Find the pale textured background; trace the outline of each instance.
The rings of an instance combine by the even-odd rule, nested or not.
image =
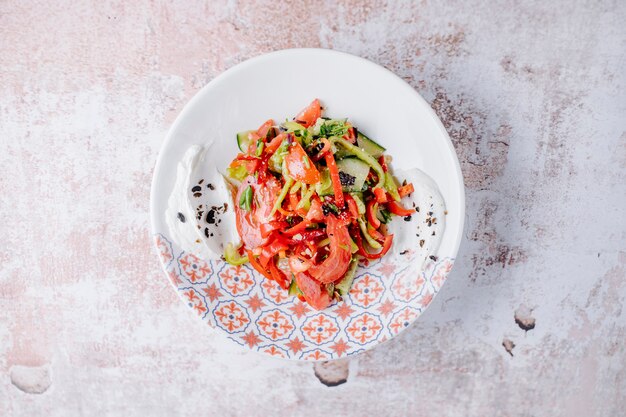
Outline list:
[[[513,416],[622,416],[626,414],[626,234],[626,28],[626,5],[621,1],[450,2],[363,3],[307,2],[278,6],[270,2],[54,2],[0,1],[0,222],[0,416],[326,415]],[[212,332],[186,308],[163,276],[150,238],[148,205],[151,173],[167,128],[189,98],[220,72],[245,59],[269,51],[296,46],[325,47],[355,53],[388,67],[406,80],[430,102],[447,126],[459,155],[467,187],[467,228],[456,266],[445,287],[419,322],[397,339],[350,361],[348,382],[333,389],[319,383],[310,364],[277,361],[241,351]],[[537,327],[525,333],[514,321],[514,311],[528,307]],[[505,337],[516,345],[511,357],[501,345]]]

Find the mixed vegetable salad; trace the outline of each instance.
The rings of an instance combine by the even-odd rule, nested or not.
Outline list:
[[[227,168],[228,179],[233,185],[237,230],[242,242],[239,246],[227,244],[224,255],[226,261],[235,265],[248,263],[268,279],[276,281],[280,286],[318,310],[323,309],[349,292],[359,261],[367,262],[384,256],[392,246],[393,235],[388,233],[385,225],[394,216],[411,216],[416,209],[403,207],[399,199],[413,192],[413,184],[398,185],[388,168],[388,158],[383,147],[362,133],[346,119],[323,118],[320,102],[316,99],[293,119],[278,125],[269,119],[256,130],[237,133],[237,141],[240,152]]]

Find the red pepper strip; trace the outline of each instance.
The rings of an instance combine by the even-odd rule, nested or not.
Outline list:
[[[374,188],[373,191],[375,195],[377,203],[385,203],[388,201],[385,190],[382,188]]]
[[[267,271],[267,267],[270,260],[270,256],[266,256],[262,253],[261,253],[258,258],[258,262],[263,269]]]
[[[288,289],[290,285],[290,281],[287,277],[285,273],[277,267],[275,261],[271,261],[269,266],[271,274],[276,282],[284,289]]]
[[[369,223],[374,229],[378,229],[380,227],[381,223],[379,219],[378,219],[376,215],[378,208],[378,203],[374,200],[370,200],[367,204],[366,209],[366,213],[367,219]]]
[[[284,221],[270,221],[270,222],[262,224],[261,223],[260,229],[261,235],[263,238],[267,238],[274,230],[279,230],[288,227],[288,223]]]
[[[412,183],[411,183],[406,184],[406,185],[398,187],[398,192],[401,198],[406,196],[414,192],[414,187]]]
[[[283,234],[287,235],[288,236],[293,236],[304,231],[311,223],[311,221],[305,219],[296,225],[284,231]]]
[[[399,216],[408,216],[413,214],[416,212],[415,209],[406,209],[400,204],[394,201],[389,201],[391,202],[387,203],[387,207],[390,212]]]
[[[350,127],[347,132],[347,133],[342,137],[351,143],[354,144],[356,141],[356,137],[354,129],[354,127]]]
[[[295,211],[299,201],[297,194],[298,193],[289,193],[289,207],[290,211]]]
[[[385,236],[381,233],[375,229],[370,226],[367,227],[368,233],[369,235],[376,240],[382,242],[385,238]]]
[[[289,247],[289,242],[284,238],[278,235],[270,243],[262,248],[261,254],[259,258],[259,263],[265,268],[269,259],[271,259],[282,250],[287,250]]]
[[[306,301],[305,297],[301,294],[297,294],[297,298],[301,301],[306,303]]]
[[[344,198],[343,194],[342,187],[336,162],[332,153],[327,153],[325,156],[326,163],[329,170],[330,175],[332,182],[335,199],[335,203],[341,210],[344,206]]]
[[[261,160],[258,165],[255,171],[259,173],[258,174],[257,180],[259,184],[264,184],[266,181],[268,177],[268,164],[269,156],[266,154]]]
[[[273,277],[266,271],[263,268],[259,263],[254,257],[252,251],[248,250],[247,253],[249,261],[255,270],[256,270],[268,279],[273,280]]]
[[[346,194],[345,197],[346,203],[347,201],[349,211],[352,216],[352,217],[357,218],[359,217],[358,208],[356,203],[352,196],[350,194]]]
[[[357,229],[353,229],[353,233],[351,235],[356,242],[358,249],[358,253],[362,256],[368,259],[372,260],[377,259],[385,255],[389,250],[392,244],[393,238],[392,234],[386,236],[384,241],[383,246],[380,252],[374,254],[370,253],[364,248],[362,240],[359,232]]]
[[[388,172],[388,167],[386,163],[385,155],[381,155],[378,160],[378,161],[382,168],[384,172]]]
[[[324,145],[322,149],[314,156],[312,157],[313,161],[317,161],[324,157],[326,153],[330,151],[331,147],[331,145],[329,141],[325,138],[321,138],[320,140]]]

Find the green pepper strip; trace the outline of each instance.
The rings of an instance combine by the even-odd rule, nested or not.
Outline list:
[[[294,181],[288,174],[286,170],[286,164],[283,163],[283,169],[282,167],[283,175],[285,179],[285,183],[274,205],[270,214],[270,219],[274,215],[276,211],[280,208],[284,199],[292,186]]]
[[[398,201],[402,200],[399,194],[397,186],[393,177],[389,171],[387,173],[386,171],[385,187],[388,192],[393,199],[393,200]]]
[[[310,207],[310,200],[313,195],[316,191],[314,186],[311,186],[307,191],[303,193],[302,197],[296,208],[296,209],[303,208],[308,208],[309,205]],[[303,184],[302,190],[304,191],[305,188]]]
[[[360,229],[365,239],[370,246],[374,249],[380,249],[382,246],[375,240],[369,235],[366,222],[361,218],[358,219],[358,221]]]

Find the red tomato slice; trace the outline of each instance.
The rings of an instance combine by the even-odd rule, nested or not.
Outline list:
[[[318,310],[322,310],[328,306],[332,301],[326,289],[317,281],[305,272],[300,272],[295,275],[296,283],[303,294],[306,301],[314,308]]]
[[[289,174],[293,179],[309,184],[314,184],[320,181],[320,176],[319,172],[300,144],[294,141],[290,147],[289,152],[285,157],[285,161]]]
[[[327,215],[327,225],[326,229],[330,242],[330,255],[321,264],[312,266],[308,271],[312,277],[323,283],[328,283],[336,281],[344,275],[348,268],[351,260],[351,240],[348,228],[339,221],[333,214]]]
[[[256,133],[257,133],[259,137],[264,138],[266,137],[269,130],[274,124],[274,122],[271,118],[261,125],[258,129]]]
[[[236,227],[243,242],[248,249],[253,249],[263,245],[267,242],[268,237],[263,237],[261,231],[261,225],[267,223],[276,216],[270,217],[272,208],[281,189],[280,183],[271,175],[263,184],[258,184],[256,180],[253,176],[248,176],[242,183],[235,198]],[[242,193],[246,190],[248,186],[252,187],[253,193],[253,203],[250,211],[245,210],[238,206]]]
[[[301,124],[306,127],[309,127],[313,125],[321,115],[321,106],[319,100],[315,99],[308,107],[303,110],[295,117],[295,121]]]
[[[270,155],[272,154],[279,148],[283,141],[287,136],[285,133],[281,133],[278,135],[269,142],[265,147],[266,153]]]

